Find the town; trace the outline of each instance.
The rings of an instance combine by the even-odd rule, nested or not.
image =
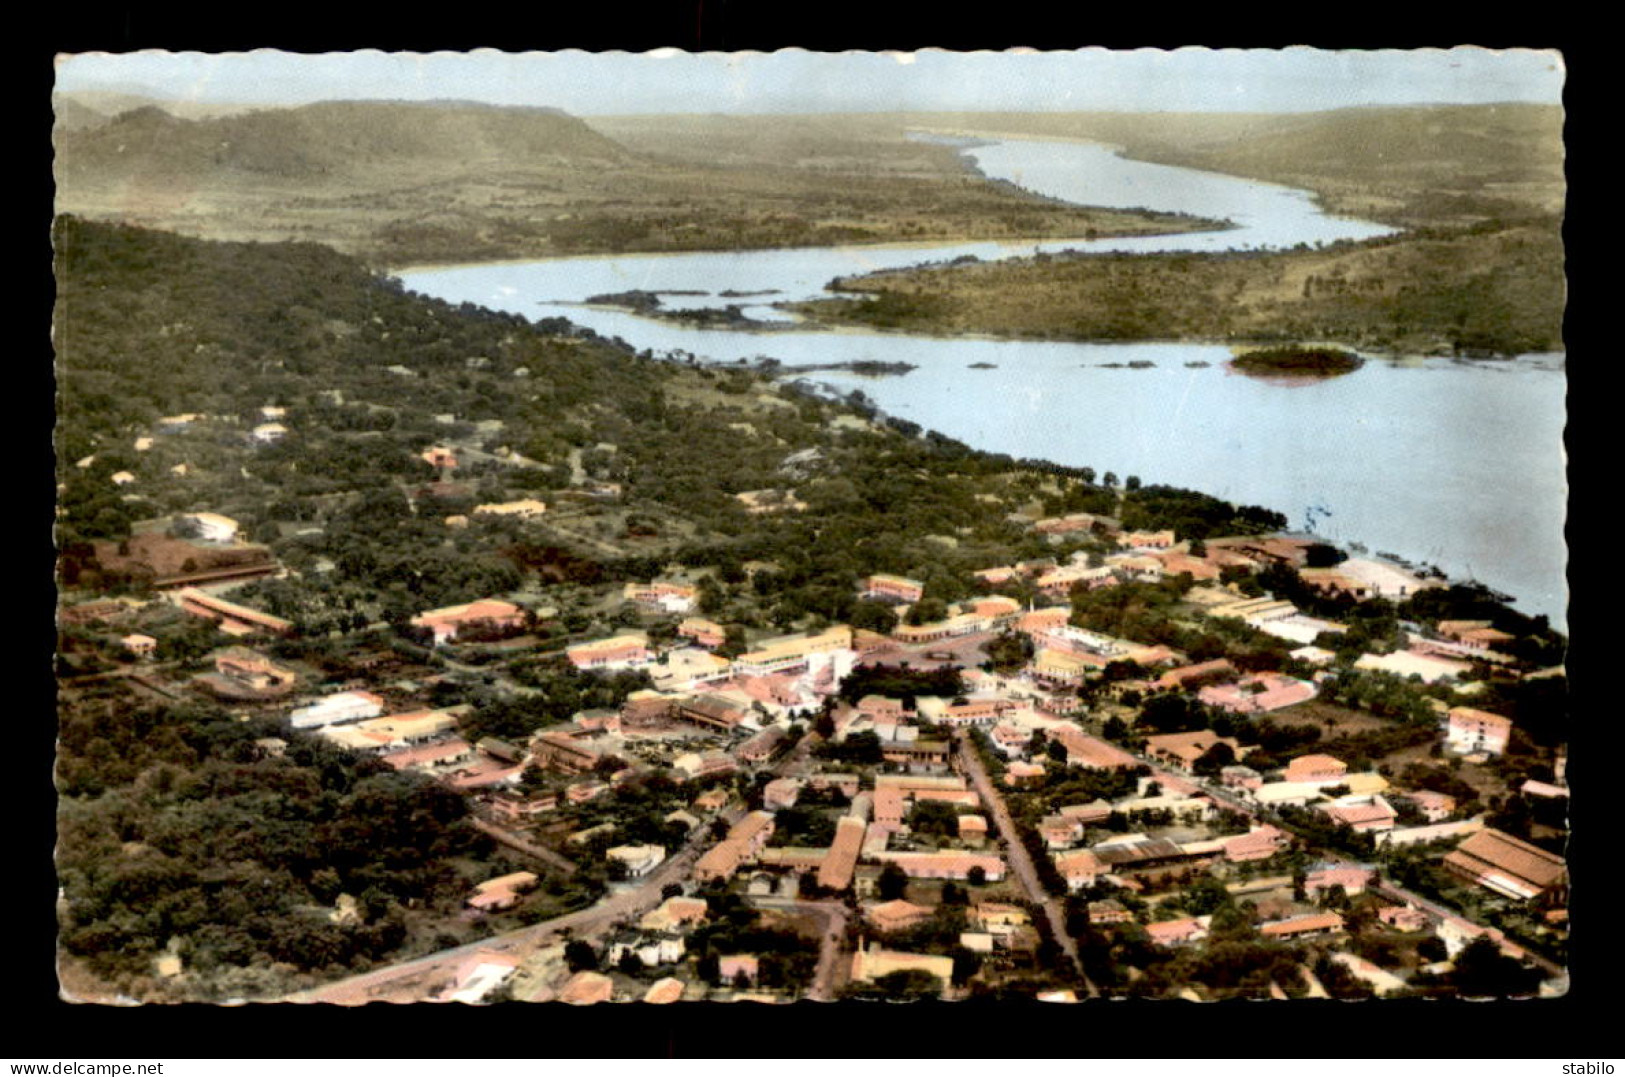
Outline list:
[[[290,997],[356,1005],[375,1000],[643,1001],[1013,997],[1374,997],[1445,993],[1549,995],[1566,991],[1565,758],[1540,690],[1563,671],[1538,664],[1550,653],[1481,618],[1450,618],[1446,582],[1380,559],[1348,558],[1312,537],[1275,533],[1184,541],[1174,530],[1130,531],[1110,516],[1081,512],[1025,521],[1053,555],[975,570],[976,595],[948,603],[919,580],[880,571],[852,582],[852,621],[770,637],[710,618],[730,584],[688,569],[594,589],[615,630],[544,643],[553,611],[496,594],[300,646],[299,625],[220,594],[284,570],[228,516],[202,510],[152,522],[99,554],[108,566],[140,561],[154,573],[148,597],[79,601],[60,612],[72,653],[100,649],[111,668],[63,680],[70,693],[122,688],[162,701],[202,698],[269,734],[242,745],[243,758],[276,759],[318,741],[387,771],[420,775],[454,795],[500,854],[466,882],[456,926],[430,954],[310,987]],[[569,694],[587,704],[529,728],[462,701],[469,681],[498,686],[505,698]],[[378,895],[331,892],[330,922],[360,924],[377,915]],[[472,514],[546,520],[548,505],[534,499],[478,506]],[[1400,602],[1411,613],[1380,640],[1361,609]],[[188,962],[171,947],[153,957],[155,981],[185,982]],[[456,467],[456,449],[435,445],[423,457],[444,472]],[[1333,596],[1353,617],[1318,616],[1317,596]],[[1178,647],[1182,625],[1201,653]],[[745,565],[739,588],[767,567]]]

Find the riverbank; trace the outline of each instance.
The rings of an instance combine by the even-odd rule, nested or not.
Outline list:
[[[1498,229],[1393,236],[1313,250],[1208,254],[1057,254],[1002,261],[889,271],[833,282],[839,296],[790,304],[787,309],[816,323],[942,335],[982,333],[1013,339],[1089,342],[1176,340],[1267,344],[1326,338],[1363,350],[1413,354],[1506,355],[1561,350],[1564,303],[1563,249],[1559,220],[1536,220]]]

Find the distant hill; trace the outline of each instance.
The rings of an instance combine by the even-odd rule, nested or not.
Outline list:
[[[1289,114],[958,113],[906,114],[897,118],[915,125],[946,130],[1087,139],[1119,145],[1129,155],[1143,159],[1240,175],[1314,189],[1338,210],[1413,225],[1457,217],[1560,213],[1563,201],[1563,109],[1554,105],[1512,104],[1367,107]]]
[[[70,180],[116,182],[135,176],[175,175],[199,184],[234,174],[295,179],[359,174],[393,164],[464,166],[477,162],[558,163],[620,162],[628,152],[578,120],[554,109],[497,107],[453,102],[420,103],[344,101],[197,120],[182,119],[152,104],[122,113],[101,126],[75,129],[65,124],[57,130],[58,174]]]
[[[74,98],[61,95],[53,95],[54,128],[59,131],[80,131],[106,124],[111,119],[108,115],[80,102]]]

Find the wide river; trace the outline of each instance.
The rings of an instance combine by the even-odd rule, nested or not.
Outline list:
[[[1352,375],[1319,381],[1265,380],[1232,373],[1223,346],[1172,343],[1066,344],[803,329],[767,304],[822,295],[832,277],[969,256],[991,259],[1064,249],[1149,252],[1280,248],[1386,235],[1386,226],[1323,214],[1308,193],[1237,178],[1129,160],[1102,145],[1004,138],[963,150],[986,175],[1082,205],[1150,208],[1230,221],[1236,227],[1203,233],[1121,239],[895,245],[743,252],[586,257],[405,271],[399,276],[410,290],[541,318],[562,317],[655,353],[682,352],[721,362],[769,355],[789,365],[872,360],[915,364],[908,375],[874,378],[836,371],[810,375],[840,390],[859,388],[884,410],[988,451],[1043,458],[1273,508],[1326,538],[1437,565],[1454,577],[1472,578],[1515,597],[1518,607],[1566,628],[1566,481],[1563,445],[1566,381],[1561,354],[1482,363],[1440,358],[1372,359]],[[694,329],[581,303],[590,296],[630,290],[677,293],[664,297],[668,308],[741,305],[750,317],[785,323],[785,329]]]

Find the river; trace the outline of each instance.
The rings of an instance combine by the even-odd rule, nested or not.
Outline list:
[[[470,302],[535,318],[562,317],[656,354],[678,351],[721,362],[769,355],[789,365],[874,361],[911,363],[920,368],[904,376],[869,378],[841,372],[818,372],[817,381],[845,390],[858,388],[885,410],[982,449],[1094,468],[1276,509],[1301,528],[1314,505],[1316,534],[1434,565],[1514,596],[1517,607],[1566,628],[1565,373],[1561,354],[1476,363],[1444,358],[1371,359],[1353,375],[1318,381],[1263,380],[1232,373],[1222,346],[1177,343],[1067,344],[803,329],[770,304],[819,296],[833,277],[970,256],[990,260],[1062,249],[1146,252],[1282,248],[1388,235],[1387,226],[1324,214],[1307,192],[1225,176],[1130,160],[1103,145],[1001,138],[961,149],[984,174],[1077,204],[1165,210],[1232,222],[1231,229],[1179,235],[1012,243],[905,244],[766,251],[582,257],[402,271],[405,287],[456,303]],[[751,318],[782,323],[783,328],[696,329],[583,303],[589,296],[633,290],[667,293],[670,308],[741,306]]]

